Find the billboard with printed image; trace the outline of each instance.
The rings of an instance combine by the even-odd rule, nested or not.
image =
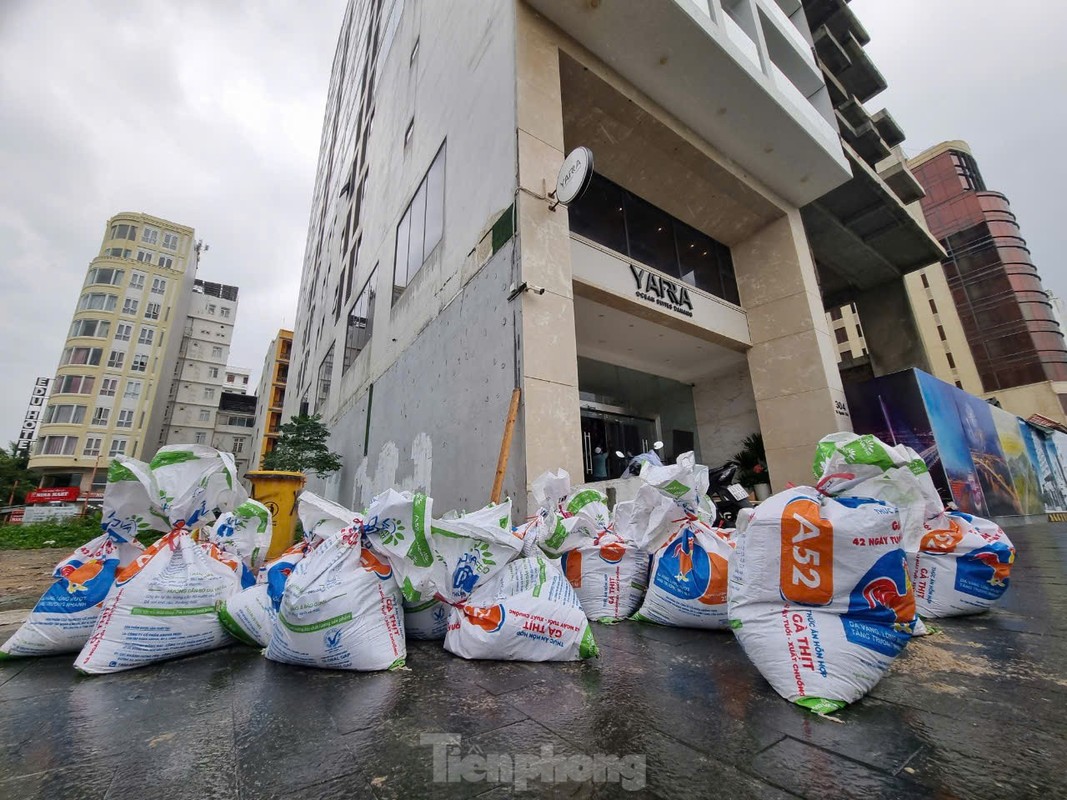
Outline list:
[[[960,510],[982,516],[1015,516],[1067,510],[1067,435],[1033,427],[1021,419],[920,370],[908,370],[845,387],[855,432],[873,434],[891,444],[906,444],[921,453],[944,500],[951,499]]]

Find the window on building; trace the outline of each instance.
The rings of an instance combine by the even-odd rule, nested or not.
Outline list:
[[[936,304],[934,300],[931,297],[929,300],[929,305],[932,313],[937,314],[938,312]]]
[[[104,251],[104,257],[119,258],[131,258],[131,250],[123,248],[110,248]]]
[[[342,369],[342,373],[346,372],[370,340],[373,328],[374,305],[376,289],[377,265],[369,277],[349,312],[346,331],[345,346]]]
[[[73,365],[91,365],[95,366],[99,365],[102,357],[102,348],[71,347],[65,349],[61,358],[60,366]]]
[[[145,326],[140,329],[138,340],[138,344],[152,345],[154,341],[154,337],[155,329],[151,327]]]
[[[116,438],[112,440],[109,448],[108,455],[113,458],[121,455],[125,455],[126,450],[127,440],[125,439]]]
[[[124,365],[125,353],[120,351],[111,351],[107,364],[107,367],[115,369],[122,369],[123,365]]]
[[[941,341],[947,341],[947,337],[943,326],[937,325],[937,330],[939,337]]]
[[[830,310],[829,315],[831,320],[837,321],[842,319],[842,312],[841,307],[835,307]]]
[[[133,325],[129,323],[121,322],[116,325],[115,341],[129,341],[132,335]]]
[[[233,453],[238,454],[243,453],[245,441],[245,439],[239,437],[235,437],[233,441]]]
[[[46,436],[39,439],[38,452],[39,455],[53,455],[70,456],[74,455],[77,445],[78,437],[74,436]]]
[[[223,358],[223,346],[213,346],[211,353],[213,359],[219,359]]]
[[[122,310],[122,314],[133,315],[137,313],[139,303],[138,300],[131,298],[125,298]]]
[[[922,286],[927,289],[931,288],[930,287],[929,281],[927,276],[925,272],[921,272],[920,274]]]
[[[225,318],[230,318],[231,314],[231,309],[228,307],[220,307],[220,317]]]
[[[442,144],[408,207],[405,211],[397,228],[394,269],[394,297],[398,297],[421,268],[442,237],[444,213],[445,148]]]
[[[151,264],[153,257],[153,252],[139,249],[137,252],[136,261],[147,264]]]
[[[87,436],[83,452],[83,456],[93,457],[97,457],[100,455],[102,444],[102,437]]]
[[[210,422],[211,413],[210,409],[199,409],[199,421],[204,422]]]
[[[157,303],[146,303],[144,318],[158,321],[161,309],[161,304]]]
[[[78,319],[73,322],[68,335],[69,338],[78,337],[105,338],[108,334],[110,329],[110,323],[104,320],[88,319]]]
[[[835,329],[836,340],[839,344],[843,344],[847,342],[848,338],[847,329],[843,327]]]
[[[85,285],[121,285],[124,274],[124,270],[120,269],[104,268],[95,268],[88,271]]]
[[[134,414],[134,410],[130,409],[120,409],[116,421],[116,427],[121,428],[131,428],[133,424]]]
[[[594,175],[587,190],[580,199],[569,207],[568,214],[572,232],[625,255],[638,264],[648,266],[690,285],[736,304],[739,300],[730,249],[706,234],[672,217],[664,211],[602,177]]]
[[[116,393],[118,385],[118,378],[112,377],[105,377],[102,379],[101,388],[99,394],[102,396],[113,397]]]
[[[215,396],[215,389],[212,387],[204,387],[203,391],[203,395],[204,399],[209,400],[213,400]]]
[[[110,312],[116,308],[117,304],[117,295],[98,293],[88,293],[81,296],[78,303],[77,310],[98,310]]]
[[[135,354],[132,358],[129,367],[130,371],[146,372],[149,359],[149,356],[145,354]]]
[[[219,369],[213,366],[208,368],[208,377],[213,378],[219,378]]]
[[[176,251],[178,247],[179,238],[177,234],[174,233],[164,232],[162,246],[169,250]]]
[[[142,232],[142,242],[150,244],[156,244],[158,241],[159,230],[151,227],[145,226]]]
[[[131,399],[135,399],[140,396],[142,385],[141,381],[128,380],[126,384],[124,394],[124,398]]]
[[[165,279],[159,278],[153,278],[151,289],[151,293],[161,295],[165,293],[167,283]]]
[[[57,377],[53,390],[54,394],[89,394],[93,393],[95,378],[90,376],[64,375]]]
[[[61,404],[57,405],[49,405],[46,410],[44,420],[45,424],[81,424],[84,420],[86,407],[81,405],[74,405]]]
[[[145,279],[146,277],[144,273],[136,272],[132,272],[130,279],[129,288],[134,289],[143,289],[145,284]]]
[[[946,358],[950,369],[955,369],[956,367],[953,357],[951,353],[946,352]]]
[[[96,407],[91,422],[92,425],[103,426],[107,425],[109,420],[110,409],[105,407]]]
[[[227,422],[228,425],[236,427],[242,427],[251,428],[255,426],[255,421],[253,418],[244,416],[229,416]]]
[[[172,270],[174,261],[172,257],[160,254],[157,261],[158,266]]]
[[[199,431],[194,434],[194,442],[197,444],[202,444],[206,443],[206,432]]]
[[[212,315],[216,313],[216,304],[208,304],[206,310],[207,314]]]
[[[111,239],[136,240],[137,226],[126,224],[117,224],[112,226],[111,231]]]
[[[332,344],[320,364],[317,377],[317,390],[315,411],[318,412],[323,409],[328,399],[331,387],[334,351],[334,345]]]
[[[857,323],[856,326],[856,333],[858,337],[862,338],[863,334],[862,329],[859,323]]]
[[[951,158],[961,185],[967,191],[985,191],[986,188],[976,162],[970,154],[959,151],[951,151]]]

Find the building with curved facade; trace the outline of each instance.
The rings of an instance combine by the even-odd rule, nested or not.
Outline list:
[[[1067,346],[1050,295],[1044,288],[1008,200],[1002,193],[988,190],[968,143],[959,140],[940,143],[910,160],[909,165],[926,192],[921,204],[929,228],[947,252],[941,265],[981,383],[980,391],[1004,407],[1025,417],[1035,412],[1062,421],[1067,413]],[[937,314],[936,300],[930,300],[930,314]],[[925,313],[921,303],[916,303],[916,313]]]
[[[154,454],[159,445],[169,387],[176,364],[198,258],[193,228],[141,213],[119,213],[108,220],[98,254],[90,263],[77,300],[29,467],[42,475],[42,487],[77,486],[83,495],[103,491],[109,459],[120,454],[144,459]]]

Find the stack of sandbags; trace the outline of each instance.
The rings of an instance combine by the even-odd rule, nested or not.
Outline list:
[[[369,540],[386,555],[401,581],[405,599],[413,603],[433,598],[450,608],[444,649],[466,658],[509,660],[573,660],[596,655],[596,648],[576,595],[560,571],[543,556],[519,558],[524,540],[510,528],[510,501],[468,514],[434,520],[429,533],[415,524],[422,508],[429,519],[430,500],[421,495],[389,490],[376,497],[369,507],[364,529]]]
[[[672,626],[712,629],[728,628],[726,592],[731,551],[730,531],[716,529],[713,525],[715,510],[708,497],[708,467],[696,464],[693,452],[678,456],[675,465],[645,468],[640,477],[647,483],[640,488],[634,500],[619,504],[615,510],[616,530],[638,537],[652,553],[651,575],[644,600],[632,619]]]
[[[533,522],[523,529],[524,553],[534,554],[538,549],[551,559],[559,559],[560,568],[573,588],[588,619],[607,622],[628,618],[638,608],[646,589],[650,556],[640,540],[613,528],[606,497],[597,490],[587,489],[572,493],[568,474],[561,470],[556,473],[545,473],[532,484],[535,500],[543,504]]]
[[[913,450],[902,445],[891,447],[873,436],[841,432],[825,437],[819,443],[813,468],[818,477],[820,490],[832,496],[877,498],[896,506],[900,509],[900,540],[906,552],[919,615],[923,617],[941,617],[980,613],[989,609],[1008,588],[1010,571],[1015,555],[1014,547],[1004,532],[994,522],[958,512],[946,512],[923,459]]]
[[[122,479],[142,484],[136,495],[146,500],[139,517],[164,521],[170,531],[126,566],[118,570],[93,631],[76,660],[75,667],[84,673],[109,673],[223,646],[232,641],[218,620],[215,604],[254,583],[257,561],[269,542],[269,512],[262,505],[250,500],[237,482],[232,455],[198,445],[175,445],[162,448],[148,465],[129,459],[121,459]],[[241,513],[220,519],[221,527],[213,525],[217,511],[234,512],[241,507]]]

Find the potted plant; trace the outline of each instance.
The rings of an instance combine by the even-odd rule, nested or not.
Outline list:
[[[740,467],[738,479],[741,484],[754,492],[757,500],[762,500],[768,498],[771,491],[764,444],[762,435],[758,432],[749,435],[742,442],[743,447],[733,458]]]

